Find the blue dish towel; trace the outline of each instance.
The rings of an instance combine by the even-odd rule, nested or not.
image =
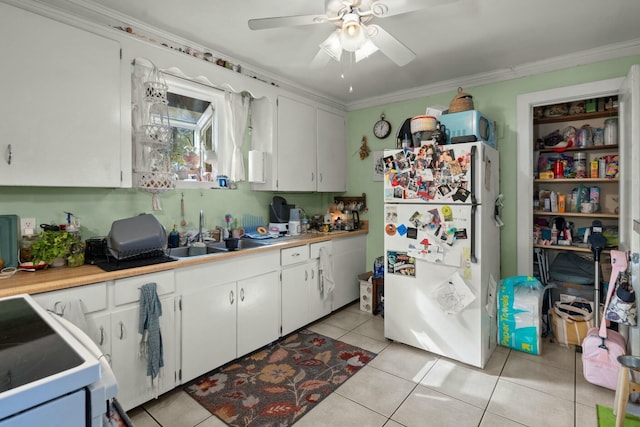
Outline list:
[[[140,311],[139,328],[138,332],[142,334],[141,349],[141,353],[147,358],[147,376],[151,376],[152,381],[159,375],[160,368],[164,367],[162,338],[160,329],[159,318],[162,314],[162,307],[156,291],[157,286],[156,283],[149,283],[141,286]]]

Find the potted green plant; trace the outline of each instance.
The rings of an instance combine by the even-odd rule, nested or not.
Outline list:
[[[78,247],[82,245],[76,234],[65,231],[59,231],[45,230],[40,234],[38,239],[33,244],[32,249],[32,253],[34,265],[36,265],[42,261],[51,266],[60,266],[65,265],[69,260],[71,266],[76,266],[79,260],[77,258]],[[82,263],[85,261],[82,258]]]

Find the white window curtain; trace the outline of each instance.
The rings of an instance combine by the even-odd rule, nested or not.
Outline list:
[[[244,137],[247,127],[251,97],[240,93],[230,92],[225,92],[225,115],[228,125],[227,127],[232,149],[229,176],[231,180],[238,182],[246,180],[242,146],[244,141]]]

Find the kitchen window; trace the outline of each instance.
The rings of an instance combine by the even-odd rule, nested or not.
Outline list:
[[[224,146],[223,129],[224,124],[223,113],[224,92],[220,90],[187,79],[166,74],[165,76],[169,90],[167,95],[169,122],[172,129],[172,137],[170,158],[171,170],[177,178],[176,187],[183,188],[206,186],[211,187],[216,181],[217,174],[225,174],[225,166],[219,159],[225,158],[230,150]]]

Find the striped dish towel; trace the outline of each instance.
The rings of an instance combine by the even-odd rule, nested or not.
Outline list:
[[[162,338],[160,329],[159,318],[162,314],[162,307],[156,291],[157,286],[156,283],[149,283],[141,286],[140,311],[139,328],[138,332],[142,334],[141,347],[141,353],[147,360],[147,376],[150,376],[152,381],[159,375],[160,368],[164,367]]]

